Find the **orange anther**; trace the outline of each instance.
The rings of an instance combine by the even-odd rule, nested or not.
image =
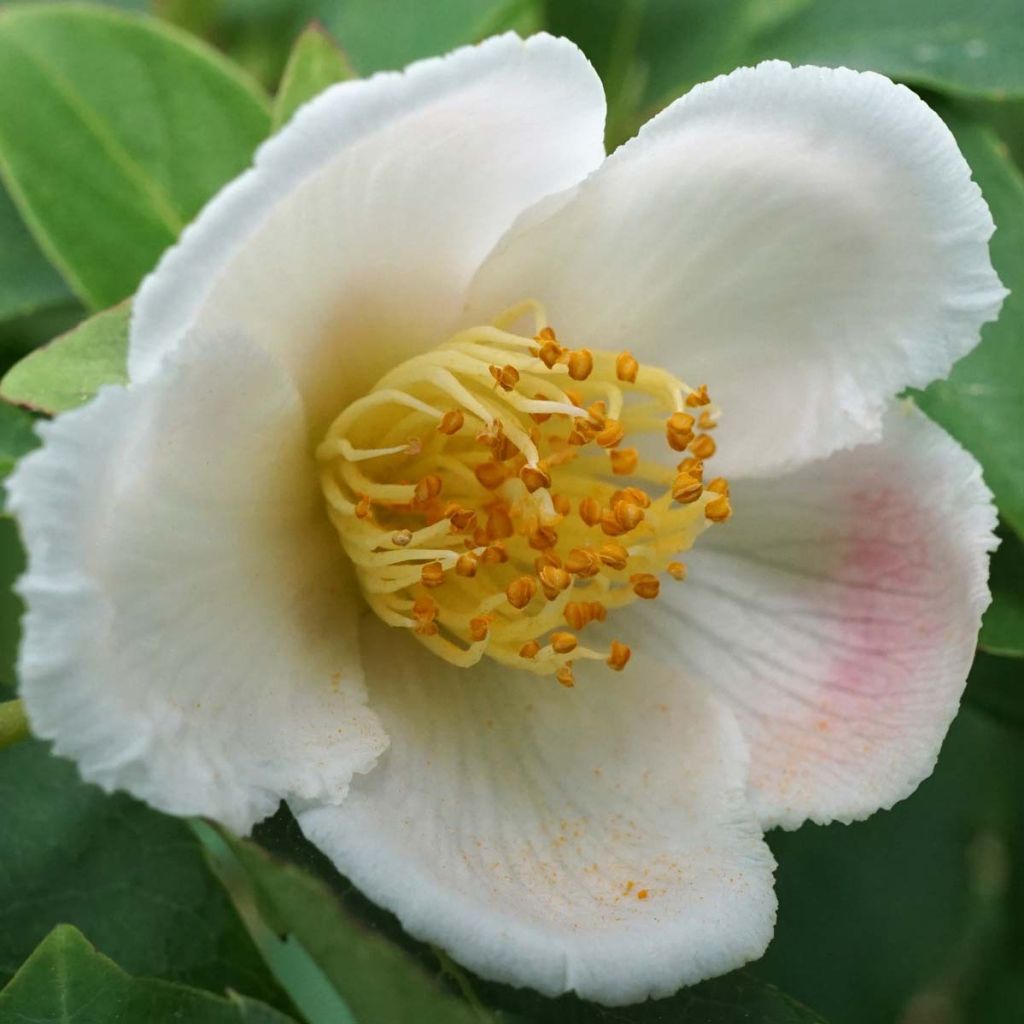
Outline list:
[[[577,630],[583,629],[591,620],[589,605],[585,602],[568,602],[563,611],[564,617],[568,625]]]
[[[550,419],[552,414],[550,413],[531,413],[530,416],[533,421],[538,424],[542,424]],[[542,393],[535,393],[534,398],[538,400],[550,400],[548,396]]]
[[[614,448],[619,445],[625,435],[625,430],[621,423],[615,420],[608,420],[603,428],[595,435],[595,439],[598,445],[604,448]]]
[[[594,576],[600,571],[600,564],[598,556],[591,550],[580,548],[575,548],[569,551],[565,564],[565,568],[569,573],[586,578]]]
[[[609,542],[602,545],[598,552],[598,557],[603,564],[614,570],[621,570],[625,568],[628,558],[628,552],[625,547],[620,544],[612,542]]]
[[[596,428],[600,429],[605,425],[606,419],[606,404],[603,400],[599,400],[592,403],[587,409],[588,416],[590,421]]]
[[[563,517],[571,514],[571,502],[569,498],[562,494],[551,494],[552,504],[556,511]]]
[[[534,579],[528,576],[522,576],[512,581],[506,589],[506,596],[510,604],[517,609],[525,608],[530,602],[536,593],[537,585]]]
[[[592,621],[604,622],[607,616],[607,608],[599,601],[589,601],[588,608],[590,617]]]
[[[420,621],[428,621],[434,619],[437,614],[437,606],[433,599],[427,595],[420,595],[414,600],[412,612],[414,618]]]
[[[495,365],[490,365],[489,370],[490,374],[500,388],[506,391],[510,391],[518,384],[520,377],[519,371],[512,364],[507,364],[501,368]]]
[[[498,462],[485,462],[478,465],[474,471],[477,481],[485,488],[489,490],[497,489],[505,481],[507,474],[505,467]]]
[[[606,660],[606,664],[615,671],[621,671],[629,661],[631,656],[631,651],[630,647],[617,641],[613,641],[610,646],[610,653]]]
[[[615,519],[626,532],[634,529],[645,519],[645,512],[641,507],[628,501],[622,501],[614,507],[614,513]]]
[[[457,575],[468,578],[475,576],[478,567],[479,557],[474,551],[467,551],[459,557],[455,564],[455,571]]]
[[[682,473],[686,473],[700,480],[703,480],[703,472],[704,468],[703,463],[699,458],[689,457],[680,461],[677,465],[677,470]]]
[[[710,435],[704,434],[700,434],[689,444],[689,450],[697,457],[703,460],[709,458],[714,455],[717,448],[715,441]]]
[[[440,494],[443,486],[441,478],[435,475],[429,475],[422,478],[416,485],[414,491],[414,503],[422,505],[435,498]]]
[[[558,591],[562,591],[568,588],[572,583],[572,577],[565,569],[554,565],[549,564],[542,567],[538,573],[540,581],[544,586]]]
[[[572,688],[574,685],[574,675],[571,661],[560,667],[556,673],[556,679],[561,685],[567,688]]]
[[[602,509],[598,500],[592,497],[587,497],[582,499],[579,505],[579,514],[584,523],[589,526],[593,526],[600,522]]]
[[[473,617],[469,623],[469,631],[471,639],[476,642],[482,641],[487,638],[491,621],[494,617],[487,615]]]
[[[657,577],[649,573],[638,573],[630,576],[630,581],[634,593],[639,597],[646,599],[653,599],[657,597],[660,591],[660,582]]]
[[[463,412],[457,409],[447,410],[442,417],[438,427],[439,431],[447,435],[452,435],[458,432],[464,424],[465,420]]]
[[[712,413],[707,410],[703,410],[698,419],[698,425],[701,430],[711,430],[716,428],[718,424],[717,419]]]
[[[593,356],[590,350],[584,348],[571,351],[568,357],[568,371],[571,378],[578,381],[585,380],[592,372],[594,363]]]
[[[601,523],[601,528],[603,533],[608,536],[619,536],[626,532],[626,528],[621,524],[615,514],[615,510],[611,509],[602,510]]]
[[[619,380],[631,383],[635,383],[639,368],[639,363],[628,350],[620,353],[616,359],[616,375]]]
[[[645,509],[650,507],[651,503],[650,496],[641,488],[634,486],[630,486],[615,492],[612,496],[611,503],[613,507],[622,502],[627,501],[640,507]]]
[[[678,581],[683,581],[686,577],[686,565],[678,561],[672,561],[666,566],[666,570],[672,577]]]
[[[635,448],[627,448],[623,449],[616,449],[609,452],[612,469],[613,473],[617,475],[628,475],[632,473],[636,470],[639,459],[639,451]]]
[[[445,581],[445,573],[442,565],[438,560],[427,564],[422,567],[420,581],[423,586],[432,588],[440,586]]]
[[[716,477],[706,485],[706,489],[720,495],[728,496],[730,492],[728,481],[723,477]]]
[[[448,513],[448,517],[455,531],[465,531],[473,528],[476,521],[476,512],[471,509],[456,506]]]
[[[355,516],[360,519],[365,519],[371,516],[372,508],[371,500],[368,495],[360,495],[357,503],[355,507]]]
[[[558,541],[558,534],[551,526],[540,526],[529,535],[528,542],[530,547],[536,550],[543,550],[554,547]]]
[[[522,467],[519,472],[519,478],[522,480],[528,491],[532,493],[542,488],[550,487],[551,481],[550,475],[542,464],[535,467],[527,465]]]
[[[710,398],[708,394],[708,389],[706,384],[702,384],[687,396],[686,401],[686,405],[690,407],[697,407],[706,405],[710,403]]]
[[[573,389],[566,388],[562,390],[569,403],[583,410],[584,406],[583,399],[579,392]]]
[[[728,495],[722,495],[708,502],[704,509],[705,517],[709,520],[715,522],[722,522],[730,518],[732,511],[731,504]]]
[[[563,354],[564,350],[556,341],[549,339],[545,339],[536,354],[544,363],[549,370],[556,364]]]
[[[502,564],[508,561],[508,555],[504,545],[501,541],[498,541],[486,547],[480,556],[481,562],[486,565]]]
[[[552,634],[550,639],[552,648],[556,653],[563,654],[569,653],[577,647],[578,643],[577,639],[573,634],[565,632],[557,632]]]
[[[535,640],[530,640],[522,645],[518,652],[520,657],[527,659],[533,659],[540,650],[540,644]]]
[[[698,478],[682,472],[674,481],[672,487],[672,495],[674,500],[682,504],[689,504],[699,499],[703,490],[702,482]]]

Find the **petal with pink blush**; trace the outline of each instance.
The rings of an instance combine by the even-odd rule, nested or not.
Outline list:
[[[909,795],[933,768],[942,740],[956,711],[973,656],[981,615],[989,601],[987,578],[996,514],[976,461],[914,408],[902,404],[888,413],[882,442],[838,454],[775,480],[741,481],[733,486],[734,519],[706,534],[691,554],[689,579],[681,586],[665,587],[647,626],[648,643],[714,689],[734,708],[752,750],[751,795],[765,825],[795,827],[807,818],[819,822],[860,819]]]

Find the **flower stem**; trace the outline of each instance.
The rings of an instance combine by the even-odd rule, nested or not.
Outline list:
[[[22,700],[12,700],[0,703],[0,750],[27,738],[29,734],[28,724]]]

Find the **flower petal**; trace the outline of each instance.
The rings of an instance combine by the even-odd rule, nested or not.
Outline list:
[[[663,588],[659,611],[647,619],[648,643],[708,683],[734,708],[752,751],[751,788],[763,824],[794,828],[807,818],[818,822],[859,820],[908,796],[931,772],[964,687],[989,591],[986,582],[996,514],[976,461],[950,437],[911,406],[900,405],[886,417],[883,442],[842,453],[775,480],[745,481],[734,486],[734,520],[705,534],[691,554],[689,579],[679,587]]]
[[[462,305],[464,288],[481,260],[519,212],[549,192],[575,183],[603,160],[604,95],[596,73],[573,43],[543,35],[524,41],[510,34],[393,72],[334,86],[302,109],[286,127],[259,150],[253,168],[219,193],[143,284],[135,306],[130,358],[132,380],[148,377],[194,324],[216,329],[240,329],[291,366],[307,404],[332,414],[399,360],[424,345],[437,344]]]
[[[104,389],[94,402],[39,428],[46,444],[22,462],[9,483],[10,505],[19,517],[29,565],[17,588],[27,606],[19,668],[21,691],[35,733],[55,742],[56,752],[76,759],[84,777],[108,789],[122,788],[171,813],[209,814],[242,831],[274,809],[282,797],[342,799],[352,773],[369,770],[387,743],[379,724],[367,707],[355,634],[358,592],[344,586],[347,570],[323,513],[298,396],[287,376],[249,343],[226,337],[194,340],[181,351],[181,362],[140,386]]]
[[[622,1004],[672,992],[683,984],[721,973],[763,953],[774,923],[773,860],[745,803],[746,753],[730,713],[658,666],[630,679],[611,677],[601,665],[574,689],[488,663],[469,671],[453,668],[374,621],[364,631],[364,657],[372,700],[394,741],[376,771],[354,785],[344,805],[303,811],[298,818],[304,830],[367,895],[396,912],[412,935],[442,945],[466,966],[489,978],[532,987],[551,995],[570,990],[607,1004]]]
[[[723,410],[721,472],[737,474],[769,473],[877,437],[888,400],[908,385],[922,386],[939,377],[977,343],[981,325],[996,316],[1005,293],[991,267],[987,243],[994,225],[952,136],[940,118],[911,92],[876,74],[772,62],[734,72],[697,88],[654,119],[580,187],[527,213],[489,258],[473,287],[469,318],[476,320],[524,293],[543,300],[565,343],[632,349],[638,358],[661,362],[694,385],[706,382]]]

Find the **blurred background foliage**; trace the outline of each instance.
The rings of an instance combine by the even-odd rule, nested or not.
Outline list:
[[[934,773],[914,797],[864,823],[774,834],[781,914],[768,956],[745,971],[646,1006],[609,1012],[571,998],[551,1001],[469,977],[439,952],[408,940],[391,916],[369,905],[301,836],[285,808],[244,843],[207,825],[167,818],[124,796],[105,796],[33,739],[0,751],[0,986],[0,1021],[225,1021],[272,1022],[523,1021],[808,1024],[1005,1024],[1024,1019],[1024,269],[1024,0],[225,0],[116,0],[130,20],[32,3],[0,3],[0,371],[97,311],[123,300],[207,198],[248,163],[255,145],[330,81],[390,69],[511,27],[523,34],[543,28],[575,39],[602,75],[609,97],[608,145],[613,148],[690,85],[740,65],[771,57],[880,71],[915,88],[947,119],[997,220],[992,257],[1013,295],[977,350],[917,400],[980,458],[1001,510],[1003,543],[993,566],[993,594],[965,701]],[[66,337],[62,363],[41,351],[3,381],[2,394],[46,412],[70,407],[121,370],[124,307]],[[12,520],[0,517],[0,699],[12,697],[19,603],[9,589],[23,562]],[[31,412],[0,404],[0,476],[34,443]],[[83,128],[81,105],[91,110],[92,128]]]

